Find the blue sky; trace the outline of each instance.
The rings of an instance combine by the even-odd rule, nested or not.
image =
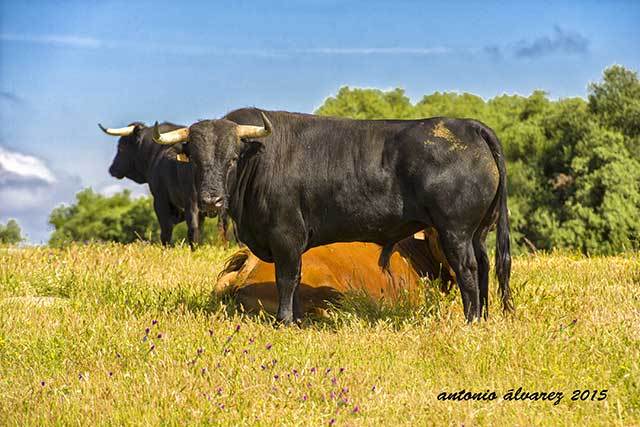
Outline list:
[[[17,217],[32,243],[46,241],[50,230],[46,220],[51,209],[59,203],[73,201],[75,192],[88,185],[107,194],[126,186],[142,194],[146,188],[111,178],[106,171],[115,152],[115,139],[102,134],[95,125],[99,122],[116,128],[137,120],[150,124],[157,119],[187,124],[199,119],[217,117],[234,108],[253,105],[269,109],[311,112],[343,85],[389,89],[402,86],[414,102],[433,91],[466,91],[488,98],[504,93],[528,94],[537,88],[547,90],[553,98],[585,96],[587,83],[599,80],[603,69],[616,62],[634,70],[640,69],[640,1],[513,2],[471,2],[369,1],[171,2],[149,1],[55,1],[0,1],[0,222]]]

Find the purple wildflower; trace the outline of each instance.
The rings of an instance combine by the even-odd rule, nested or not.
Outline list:
[[[235,332],[239,332],[241,327],[241,325],[237,325],[235,329]]]
[[[113,372],[109,372],[109,376],[112,377],[113,376]]]
[[[197,354],[200,355],[203,353],[203,349],[202,348],[198,348],[197,350]]]
[[[334,376],[331,380],[332,383],[335,384],[337,383],[337,380]]]
[[[220,409],[223,410],[225,409],[225,404],[220,404]]]
[[[79,380],[82,380],[84,378],[82,373],[81,372],[78,376]]]
[[[153,320],[152,323],[152,325],[155,325],[159,322],[157,320]]]
[[[359,411],[359,406],[357,405],[355,405],[352,412],[354,413],[358,413]]]
[[[267,344],[266,349],[269,350],[272,348],[272,344]]]
[[[371,390],[372,391],[374,391],[375,393],[376,389],[376,386],[374,385]]]
[[[147,327],[145,330],[145,334],[149,334],[150,330],[151,329]]]
[[[214,332],[212,331],[214,330],[208,330],[209,335],[212,336]]]
[[[339,370],[340,373],[343,373],[345,369],[344,367],[341,367]]]
[[[298,375],[298,371],[295,369],[294,368],[292,372],[293,374],[293,375],[297,377]]]
[[[274,380],[275,378],[277,380],[279,377],[278,373],[277,375],[276,373],[274,376]]]
[[[255,341],[255,339],[254,338],[250,338],[249,341],[250,343],[254,343]]]
[[[305,393],[302,397],[303,402],[304,401],[307,401],[308,398],[306,394]]]
[[[329,422],[329,425],[331,425],[335,424],[335,419],[332,418]]]
[[[157,336],[158,339],[161,339],[163,335],[161,334],[163,333],[159,333]]]
[[[153,351],[154,350],[156,346],[154,345],[151,346],[149,351]]]
[[[246,354],[244,355],[248,354],[248,350],[246,349],[245,349],[243,350],[243,354]]]
[[[336,396],[335,393],[336,392],[331,392],[330,397],[331,400],[334,400]]]
[[[221,395],[223,390],[222,387],[219,387],[217,390],[217,394],[220,395]]]
[[[45,382],[43,380],[41,383],[41,386],[45,386]]]
[[[325,372],[324,376],[325,375],[326,376],[332,371],[331,368],[328,368]]]
[[[202,368],[201,370],[201,374],[204,375],[206,372],[206,368]]]
[[[224,355],[225,355],[229,354],[231,350],[229,349],[225,349],[224,351]]]
[[[274,366],[277,362],[277,359],[272,359],[272,363]]]
[[[314,373],[318,370],[314,367],[311,368],[311,373]]]
[[[266,366],[265,365],[261,365],[261,369],[264,370],[266,369]]]

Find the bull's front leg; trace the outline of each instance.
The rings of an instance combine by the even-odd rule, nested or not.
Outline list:
[[[166,201],[164,197],[160,196],[156,196],[154,199],[154,208],[160,227],[160,236],[162,244],[165,246],[169,245],[171,242],[172,232],[174,224],[171,215],[171,210],[169,205]]]
[[[187,235],[191,250],[194,251],[196,247],[200,241],[200,226],[201,224],[199,211],[197,203],[194,199],[190,204],[185,211],[185,218],[187,225]]]
[[[277,320],[286,325],[290,324],[294,321],[298,321],[302,319],[301,305],[298,299],[298,289],[300,281],[301,267],[301,253],[289,253],[278,256],[274,256],[276,275],[276,281],[279,298],[279,303],[277,315]]]

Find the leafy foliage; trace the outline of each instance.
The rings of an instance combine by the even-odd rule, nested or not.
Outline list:
[[[153,207],[153,197],[143,197],[136,199],[132,199],[129,189],[109,197],[94,192],[90,187],[76,194],[76,203],[68,206],[64,205],[54,209],[50,216],[50,222],[55,228],[49,243],[53,246],[62,246],[74,242],[107,241],[123,243],[130,243],[137,240],[160,242],[160,234],[158,222]],[[218,239],[215,219],[207,219],[201,232],[203,243],[214,244]],[[187,230],[186,223],[182,222],[174,228],[174,241],[187,241]]]
[[[534,91],[530,96],[502,95],[486,101],[472,94],[438,93],[425,96],[413,106],[401,89],[384,92],[380,90],[341,88],[336,96],[328,98],[315,113],[363,119],[393,118],[398,119],[444,116],[478,119],[492,127],[501,139],[507,160],[512,232],[517,253],[532,245],[540,249],[571,248],[592,254],[610,254],[638,247],[640,231],[640,82],[636,73],[616,64],[604,71],[602,82],[589,84],[588,102],[581,98],[550,100],[544,91]]]
[[[15,219],[9,219],[6,225],[0,224],[0,244],[17,244],[25,240],[21,233],[21,229],[18,223]]]

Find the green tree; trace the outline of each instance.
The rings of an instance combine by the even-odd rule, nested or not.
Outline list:
[[[110,241],[127,243],[140,239],[159,241],[159,227],[152,206],[151,198],[132,199],[129,191],[125,190],[110,197],[95,193],[89,188],[79,192],[76,196],[76,203],[72,205],[64,205],[56,208],[52,211],[49,221],[55,228],[49,243],[55,246],[65,245],[71,242],[101,241]]]
[[[0,243],[5,244],[17,244],[25,240],[21,233],[21,229],[18,223],[15,219],[9,219],[6,225],[0,224]]]
[[[602,82],[589,84],[589,108],[598,118],[605,127],[618,131],[631,138],[640,137],[640,83],[637,72],[624,68],[618,64],[604,70]]]
[[[347,85],[341,88],[336,96],[327,98],[322,106],[317,109],[315,113],[320,115],[331,116],[338,116],[359,119],[377,119],[390,118],[403,119],[412,118],[413,108],[409,99],[404,93],[403,89],[396,89],[391,91],[385,92],[375,89],[350,89]]]

